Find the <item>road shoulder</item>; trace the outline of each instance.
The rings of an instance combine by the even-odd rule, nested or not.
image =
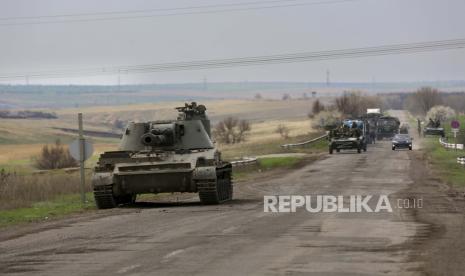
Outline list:
[[[424,263],[424,272],[428,275],[463,275],[465,268],[465,230],[465,198],[460,196],[433,174],[424,152],[421,151],[411,152],[412,164],[410,173],[413,183],[409,188],[401,192],[404,198],[418,199],[423,198],[423,208],[413,209],[409,210],[415,220],[428,226],[418,232],[414,242],[416,248],[411,252],[417,252],[410,257],[415,261],[419,261]]]

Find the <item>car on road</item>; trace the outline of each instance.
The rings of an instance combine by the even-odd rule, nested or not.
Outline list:
[[[395,150],[401,148],[407,148],[410,150],[412,150],[412,142],[413,138],[409,136],[411,135],[405,134],[397,134],[393,137],[392,142],[392,150]]]

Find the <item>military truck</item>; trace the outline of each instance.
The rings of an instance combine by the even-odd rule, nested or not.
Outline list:
[[[328,136],[329,142],[329,154],[333,154],[333,151],[340,152],[340,150],[352,149],[356,149],[358,153],[360,153],[367,150],[367,141],[366,137],[367,131],[365,122],[361,120],[344,120],[340,126],[330,131]]]
[[[444,137],[445,136],[445,132],[443,127],[441,127],[441,123],[440,119],[436,119],[434,120],[430,118],[429,117],[429,121],[425,128],[423,130],[423,136],[426,137],[427,135],[431,135]]]
[[[115,207],[121,204],[128,204],[134,202],[137,194],[152,193],[198,193],[200,200],[203,204],[218,204],[232,199],[233,189],[231,178],[232,168],[231,163],[222,160],[220,152],[216,149],[211,137],[210,122],[206,113],[206,107],[193,102],[177,108],[179,114],[177,120],[162,120],[137,123],[133,122],[129,123],[123,134],[119,150],[106,152],[100,155],[92,180],[95,201],[98,208],[102,209]]]
[[[383,116],[378,119],[377,124],[377,140],[381,140],[385,138],[387,138],[392,139],[395,135],[399,133],[400,121],[397,117],[387,116]]]

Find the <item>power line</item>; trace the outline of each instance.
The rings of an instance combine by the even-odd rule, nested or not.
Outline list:
[[[258,1],[244,2],[221,4],[202,5],[194,6],[189,6],[173,8],[142,9],[142,10],[116,11],[101,12],[81,13],[66,14],[44,15],[32,16],[10,17],[0,17],[0,21],[9,20],[38,19],[49,18],[75,17],[94,16],[111,15],[115,15],[137,13],[160,12],[172,11],[187,10],[198,9],[215,8],[219,8],[239,6],[255,5],[275,3],[292,2],[296,2],[309,1],[307,0],[270,0],[266,1]],[[319,2],[313,2],[313,4],[320,3],[330,3],[334,1],[321,1]]]
[[[87,76],[114,75],[122,73],[142,73],[208,69],[215,68],[223,68],[258,65],[290,63],[352,58],[379,56],[398,54],[407,54],[434,51],[465,48],[465,38],[459,39],[432,41],[416,43],[400,44],[395,44],[379,46],[336,50],[296,53],[276,55],[257,56],[223,59],[200,60],[194,61],[165,63],[128,66],[92,68],[76,70],[69,70],[34,72],[0,75],[0,79],[47,78],[59,78],[77,76]]]
[[[91,13],[69,14],[32,16],[16,17],[8,17],[0,18],[0,21],[6,21],[6,23],[0,23],[0,26],[10,26],[31,25],[44,24],[67,23],[105,21],[122,20],[161,17],[173,16],[190,15],[211,14],[244,11],[283,8],[304,6],[323,5],[362,1],[364,0],[336,0],[316,1],[308,2],[308,0],[271,0],[269,1],[261,1],[234,3],[218,5],[213,5],[193,6],[174,8],[140,10]],[[44,21],[39,19],[60,19],[70,17],[77,19],[53,20]],[[9,22],[7,21],[28,20],[31,19],[37,21],[15,22]],[[92,16],[103,16],[105,17],[85,18],[78,17],[89,17]],[[159,12],[157,14],[147,14],[147,13]],[[275,3],[277,3],[272,5],[263,5]],[[170,13],[159,13],[161,12],[172,12]],[[183,10],[189,10],[184,13]]]

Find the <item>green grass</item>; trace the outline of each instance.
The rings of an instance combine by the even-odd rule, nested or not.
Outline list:
[[[92,193],[86,193],[87,203],[84,205],[81,204],[80,194],[75,194],[60,196],[53,200],[44,202],[38,202],[33,204],[32,207],[9,210],[2,210],[0,213],[0,227],[21,223],[42,221],[58,217],[62,217],[69,214],[82,212],[95,209],[95,205]]]
[[[465,187],[465,166],[461,165],[457,163],[456,158],[465,155],[465,152],[461,150],[448,149],[444,148],[438,143],[438,138],[429,138],[425,140],[425,148],[431,164],[434,170],[438,173],[439,177],[449,184],[451,186],[457,188],[461,188]]]
[[[267,170],[269,169],[280,168],[289,168],[297,164],[301,159],[302,158],[296,157],[273,157],[269,158],[262,158],[258,160],[259,168]]]
[[[6,163],[1,163],[0,166],[0,170],[3,170],[2,169],[6,172],[21,174],[29,174],[36,170],[38,170],[33,167],[33,161],[30,159],[19,159],[15,160],[12,160]]]

